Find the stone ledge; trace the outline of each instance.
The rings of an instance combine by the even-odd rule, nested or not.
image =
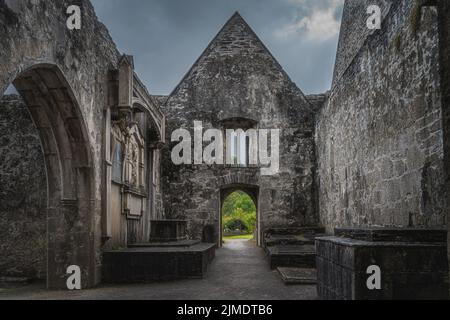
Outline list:
[[[336,236],[329,236],[325,237],[316,237],[316,246],[318,241],[327,242],[331,242],[335,244],[342,245],[350,247],[447,247],[446,243],[440,242],[432,242],[428,243],[424,242],[423,243],[419,242],[396,242],[392,241],[376,242],[338,237]]]
[[[375,242],[447,242],[447,230],[442,228],[430,229],[406,228],[335,228],[335,235],[338,237],[342,237],[360,240]]]
[[[289,268],[281,267],[277,269],[283,281],[287,285],[298,285],[317,284],[317,274],[316,269],[302,268]]]

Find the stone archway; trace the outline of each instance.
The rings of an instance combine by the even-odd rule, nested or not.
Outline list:
[[[218,242],[220,247],[222,246],[223,236],[223,228],[222,221],[223,209],[224,201],[233,193],[237,191],[241,191],[247,194],[253,201],[255,205],[256,209],[256,234],[257,238],[255,239],[258,246],[262,245],[261,244],[260,216],[259,203],[259,187],[255,185],[241,184],[232,184],[225,186],[220,189],[220,206],[219,229],[219,238]]]
[[[71,88],[62,72],[57,66],[50,64],[37,64],[18,74],[12,82],[23,99],[38,130],[44,156],[46,169],[48,195],[47,214],[47,288],[66,288],[66,269],[71,265],[80,266],[82,286],[87,287],[95,284],[95,263],[94,232],[95,222],[93,212],[94,197],[92,196],[94,187],[91,149],[86,127],[78,104]]]

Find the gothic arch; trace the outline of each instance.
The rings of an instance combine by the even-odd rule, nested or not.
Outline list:
[[[154,139],[158,141],[155,142],[161,142],[165,141],[164,122],[164,117],[158,109],[144,102],[142,99],[134,97],[133,100],[133,108],[141,111],[147,114],[148,119],[149,119],[153,126],[157,129],[154,133]]]
[[[47,287],[52,288],[65,288],[66,268],[71,265],[78,265],[82,271],[82,280],[83,288],[95,284],[95,255],[93,230],[94,226],[93,210],[92,206],[93,200],[92,192],[94,188],[92,160],[92,152],[86,127],[79,105],[64,74],[56,65],[46,63],[33,65],[17,75],[12,82],[22,97],[38,130],[45,160],[47,180],[48,198],[47,221]]]

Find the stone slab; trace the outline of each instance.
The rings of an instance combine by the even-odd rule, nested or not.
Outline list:
[[[151,223],[150,242],[162,243],[163,242],[172,242],[183,241],[188,239],[186,231],[187,229],[187,221],[183,220],[152,220]]]
[[[321,234],[325,233],[325,232],[324,228],[318,227],[293,227],[291,228],[270,228],[266,229],[264,233],[267,235],[312,235]]]
[[[288,267],[311,268],[315,268],[315,247],[311,245],[297,246],[284,246],[276,245],[278,246],[268,247],[267,250],[269,261],[270,266],[272,270],[281,267]]]
[[[373,242],[423,242],[427,243],[432,242],[445,242],[447,239],[447,230],[442,228],[436,229],[397,228],[335,228],[335,235],[338,237],[342,237]]]
[[[306,237],[302,235],[273,235],[268,238],[265,239],[265,243],[266,247],[274,246],[279,245],[299,245],[308,244],[312,245],[315,241],[314,238]]]
[[[298,285],[317,284],[317,273],[316,269],[308,268],[289,268],[281,267],[277,269],[284,283],[288,285]]]

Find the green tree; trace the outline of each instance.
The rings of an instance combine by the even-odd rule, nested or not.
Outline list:
[[[232,230],[238,226],[245,231],[251,233],[255,230],[256,226],[256,208],[255,204],[250,196],[244,192],[240,191],[236,191],[228,196],[225,200],[223,206],[223,224],[224,230]]]

